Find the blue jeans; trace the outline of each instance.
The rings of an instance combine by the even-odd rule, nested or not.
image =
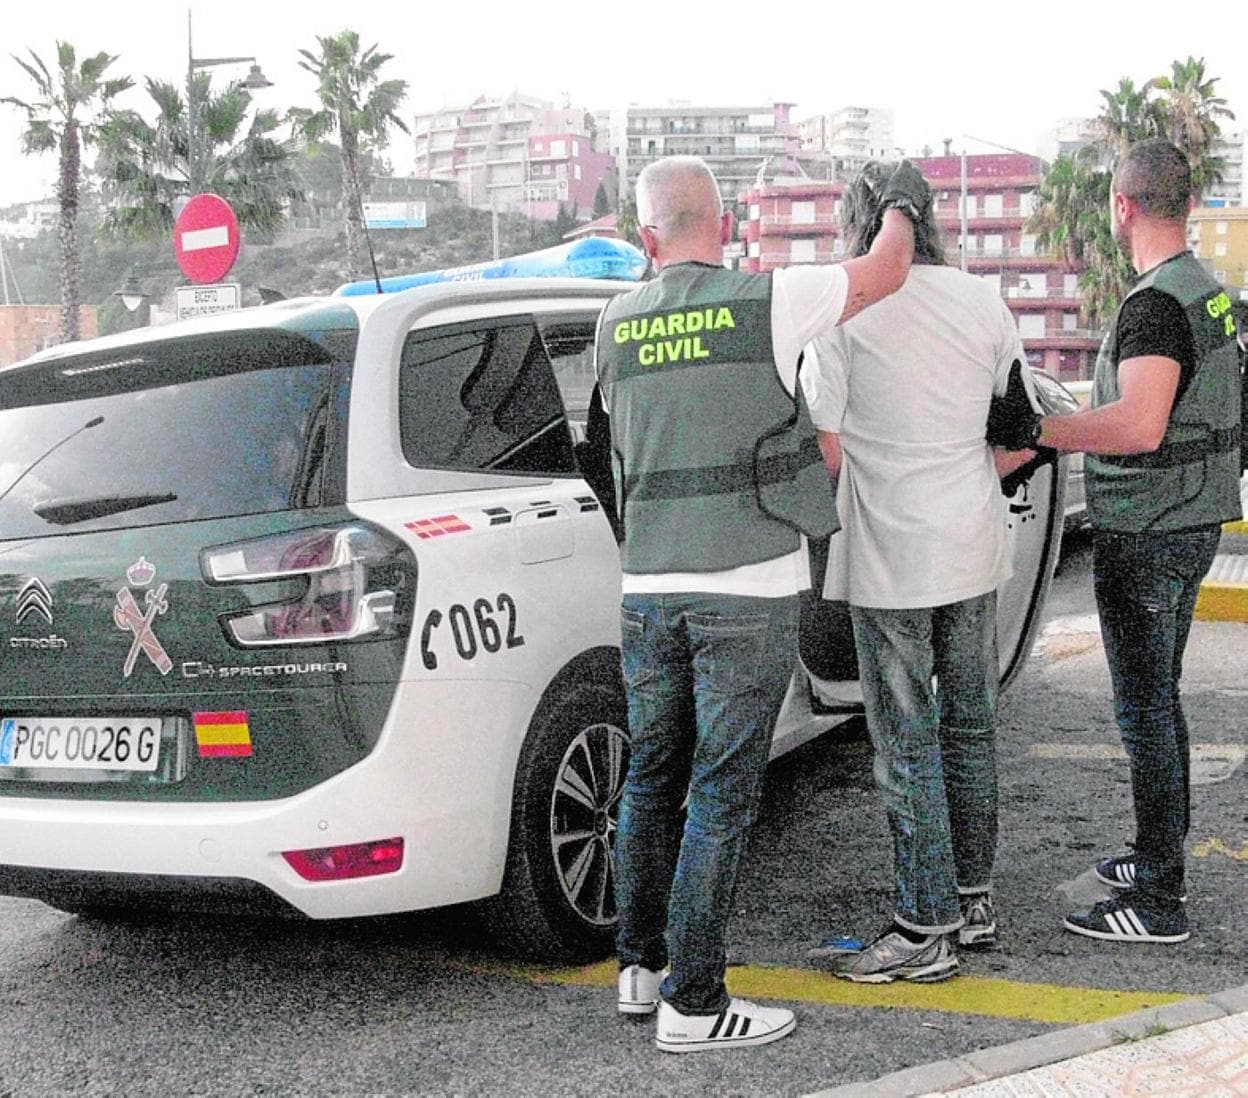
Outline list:
[[[1184,841],[1190,825],[1189,736],[1180,698],[1182,663],[1200,584],[1213,562],[1221,532],[1218,525],[1184,531],[1123,534],[1095,531],[1093,541],[1093,581],[1103,640],[1112,681],[1116,716],[1129,761],[1135,814],[1136,891],[1141,897],[1162,907],[1176,904],[1184,889]]]
[[[725,938],[736,880],[757,808],[776,718],[796,662],[797,597],[763,598],[685,593],[624,596],[622,610],[622,662],[628,700],[631,752],[616,834],[616,885],[619,913],[618,954],[621,967],[636,963],[657,971],[670,961],[671,971],[659,990],[662,998],[684,1014],[715,1013],[727,1007]]]
[[[962,924],[958,894],[983,891],[990,887],[997,837],[997,790],[995,748],[996,703],[999,685],[996,626],[996,592],[933,608],[885,609],[851,606],[866,713],[875,754],[874,775],[883,799],[894,844],[895,920],[907,929],[926,934],[948,933]]]

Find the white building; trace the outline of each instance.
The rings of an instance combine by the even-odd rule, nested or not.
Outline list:
[[[58,222],[59,210],[57,203],[50,202],[33,202],[11,207],[6,212],[7,216],[0,217],[0,236],[12,239],[32,239],[46,229],[55,230]]]
[[[806,151],[825,153],[849,166],[860,166],[868,160],[894,158],[897,154],[894,132],[894,113],[891,109],[857,106],[844,106],[830,113],[813,116],[797,124],[801,148]]]
[[[626,116],[625,164],[621,176],[630,191],[646,165],[669,155],[697,155],[705,161],[719,183],[724,200],[731,203],[754,182],[760,171],[792,160],[798,152],[796,128],[790,120],[791,103],[778,102],[753,106],[725,107],[675,103],[662,106],[629,106]]]
[[[1248,129],[1231,133],[1225,133],[1213,149],[1213,154],[1223,159],[1221,182],[1210,187],[1205,196],[1205,205],[1248,206],[1248,177],[1245,173],[1245,162],[1248,158]]]

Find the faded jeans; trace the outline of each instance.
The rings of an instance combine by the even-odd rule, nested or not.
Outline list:
[[[616,885],[619,913],[618,956],[621,967],[636,963],[657,971],[670,961],[671,971],[660,988],[661,997],[683,1014],[716,1013],[727,1007],[725,939],[736,881],[759,800],[775,722],[796,662],[797,597],[769,598],[685,593],[624,596],[622,610],[622,665],[627,690],[631,751],[616,835]]]
[[[884,803],[894,844],[895,922],[922,934],[949,933],[962,924],[958,895],[989,889],[997,840],[997,790],[995,748],[996,703],[999,685],[996,627],[996,592],[933,608],[905,609],[851,608],[868,724],[874,749],[874,775]]]
[[[1190,825],[1189,736],[1180,697],[1182,662],[1201,582],[1213,561],[1222,531],[1215,525],[1185,531],[1124,534],[1094,531],[1093,578],[1103,640],[1112,681],[1116,716],[1129,761],[1136,823],[1136,894],[1163,907],[1176,904],[1184,889],[1184,841]]]

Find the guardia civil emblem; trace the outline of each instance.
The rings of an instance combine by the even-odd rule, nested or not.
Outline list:
[[[138,589],[148,588],[142,591],[143,604],[142,608],[129,586],[124,586],[118,591],[113,611],[114,622],[118,629],[133,634],[133,640],[123,668],[123,676],[129,679],[141,651],[164,676],[172,669],[172,662],[153,630],[153,623],[157,617],[167,612],[167,584],[163,582],[153,590],[148,587],[155,577],[156,568],[142,556],[125,572],[130,585]]]

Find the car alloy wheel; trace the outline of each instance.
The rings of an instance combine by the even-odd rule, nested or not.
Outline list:
[[[569,743],[558,766],[550,807],[550,843],[560,887],[569,905],[589,924],[602,927],[613,925],[617,917],[614,889],[614,849],[617,824],[629,756],[627,735],[621,728],[609,723],[594,723],[583,728]]]

